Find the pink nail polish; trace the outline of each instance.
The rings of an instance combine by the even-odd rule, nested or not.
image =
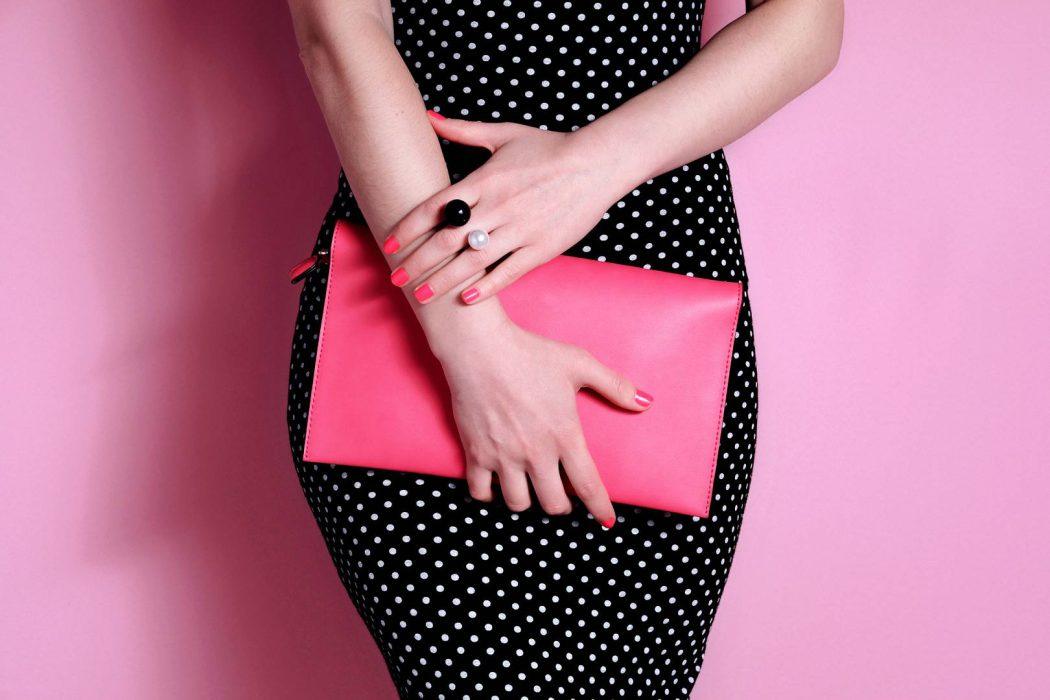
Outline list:
[[[447,118],[443,115],[439,113],[432,110],[427,110],[427,114],[437,119],[442,120],[446,119]]]
[[[391,282],[398,287],[402,287],[409,279],[409,275],[403,268],[399,267],[390,275]]]
[[[634,398],[637,404],[647,409],[653,402],[653,396],[641,389],[637,390]]]
[[[615,515],[600,523],[606,529],[612,528],[616,521]]]
[[[419,302],[424,303],[433,297],[434,293],[429,284],[423,284],[413,292]]]
[[[400,246],[400,245],[394,236],[389,236],[384,242],[382,247],[385,254],[389,255],[397,252]]]
[[[470,304],[474,302],[479,298],[480,294],[479,289],[472,287],[462,293],[461,297],[465,303]]]

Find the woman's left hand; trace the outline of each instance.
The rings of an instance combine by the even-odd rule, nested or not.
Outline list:
[[[560,254],[582,239],[630,187],[611,171],[609,154],[578,137],[578,132],[553,132],[511,122],[483,122],[446,118],[428,111],[435,133],[449,141],[487,148],[493,155],[465,178],[421,202],[394,226],[382,249],[389,255],[404,249],[433,231],[438,230],[402,260],[390,277],[397,286],[413,285],[415,297],[423,303],[458,288],[509,253],[507,258],[459,294],[465,303],[474,303],[492,296],[527,272]],[[466,202],[472,210],[468,223],[462,226],[444,226],[444,205],[455,198]],[[467,246],[467,234],[477,228],[489,233],[488,243],[478,250]]]

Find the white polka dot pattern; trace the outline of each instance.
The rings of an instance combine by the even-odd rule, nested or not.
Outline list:
[[[699,276],[744,281],[745,293],[734,348],[711,516],[708,520],[619,504],[617,525],[605,532],[576,500],[571,515],[551,517],[536,507],[519,514],[471,499],[463,481],[338,465],[303,463],[301,457],[326,274],[323,267],[309,274],[302,289],[292,351],[287,421],[295,465],[305,494],[345,588],[384,656],[400,697],[429,699],[688,698],[701,668],[709,632],[733,557],[752,474],[757,415],[757,380],[746,275],[728,169],[721,150],[646,182],[624,196],[568,254]],[[483,3],[479,0],[394,1],[396,40],[429,108],[463,118],[514,121],[557,130],[573,130],[670,74],[698,49],[702,2],[558,3],[524,0]],[[363,219],[343,174],[314,250],[328,246],[336,218]],[[442,143],[453,181],[458,181],[487,157],[483,151]]]

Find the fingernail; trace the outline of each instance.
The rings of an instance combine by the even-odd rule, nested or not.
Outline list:
[[[465,303],[470,304],[477,300],[481,294],[477,288],[472,287],[462,293],[461,297]]]
[[[403,268],[399,267],[390,276],[391,281],[395,286],[400,287],[404,285],[408,281],[409,277],[408,273]]]
[[[653,401],[653,396],[641,389],[637,390],[634,398],[637,404],[638,404],[644,408],[648,408]]]
[[[432,117],[441,120],[443,120],[447,118],[436,111],[427,109],[427,114]]]
[[[607,529],[612,528],[616,521],[616,517],[612,516],[606,520],[601,522],[602,526]]]
[[[398,250],[400,246],[398,242],[394,236],[390,236],[383,242],[383,249],[384,253],[389,255],[394,253]]]
[[[419,302],[424,303],[434,296],[434,293],[429,284],[424,284],[418,288],[413,292]]]

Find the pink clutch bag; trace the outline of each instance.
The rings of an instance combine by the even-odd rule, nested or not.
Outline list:
[[[514,322],[531,331],[586,348],[601,361],[619,371],[656,397],[651,407],[641,414],[623,410],[586,390],[578,393],[578,409],[587,442],[612,501],[708,518],[709,514],[732,348],[743,291],[739,282],[718,281],[563,255],[531,271],[499,294],[503,305]],[[328,257],[329,272],[303,454],[304,461],[402,471],[465,479],[464,461],[443,372],[401,290],[389,283],[386,263],[367,227],[340,219],[336,226]]]

